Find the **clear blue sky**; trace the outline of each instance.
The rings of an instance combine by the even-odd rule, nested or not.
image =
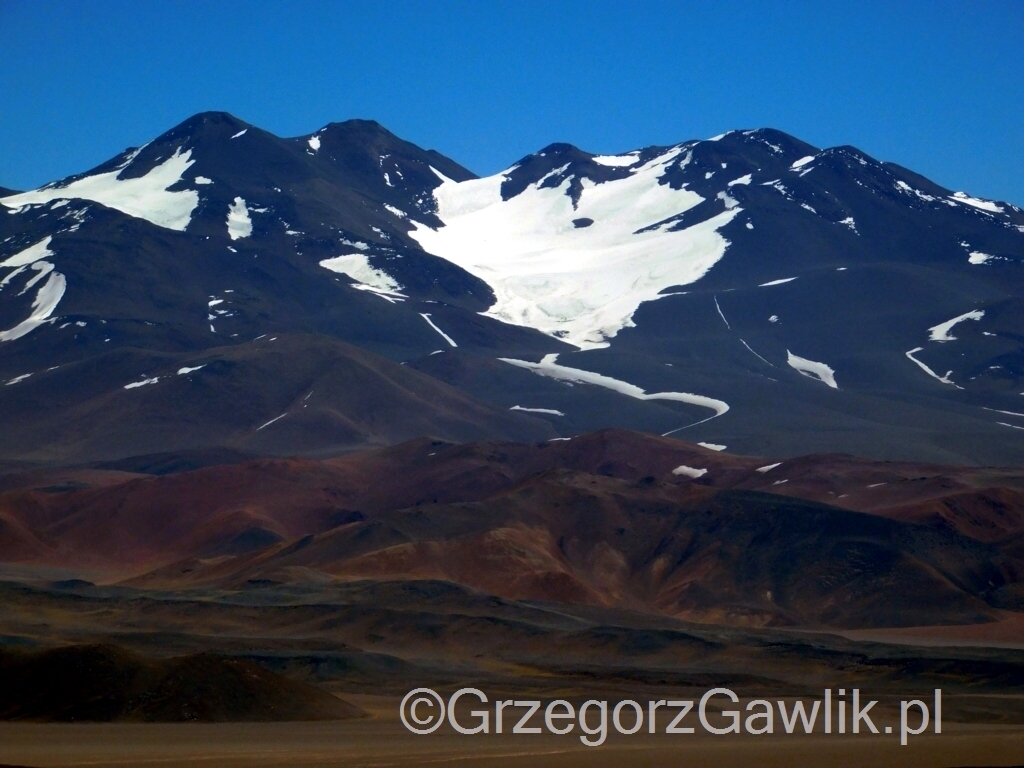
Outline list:
[[[1024,3],[1019,0],[822,1],[588,2],[559,1],[281,2],[0,0],[0,185],[25,189],[94,166],[127,146],[145,142],[199,110],[225,110],[284,137],[309,133],[329,122],[353,117],[374,118],[405,139],[440,151],[479,173],[492,173],[551,142],[566,141],[599,153],[707,137],[732,128],[777,127],[821,147],[850,143],[879,158],[899,162],[953,189],[1024,204]]]

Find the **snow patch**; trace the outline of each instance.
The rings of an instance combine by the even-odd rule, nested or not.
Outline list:
[[[308,144],[313,151],[317,153],[321,145],[320,138],[317,134],[308,138]]]
[[[504,362],[530,370],[539,375],[567,382],[591,384],[612,390],[624,395],[642,400],[653,400],[660,399],[676,401],[711,409],[715,415],[664,434],[667,435],[722,415],[729,410],[729,405],[723,401],[700,395],[678,392],[646,393],[641,387],[600,374],[557,364],[558,353],[552,353],[547,355],[538,363],[506,358],[498,358]]]
[[[388,274],[371,266],[367,256],[361,252],[332,258],[320,261],[319,265],[328,270],[345,275],[356,281],[351,287],[361,290],[372,292],[393,303],[409,298],[400,292],[404,288]]]
[[[726,210],[730,210],[737,207],[739,205],[738,201],[723,191],[718,193],[717,194],[717,198],[723,201]]]
[[[775,367],[774,365],[751,348],[747,342],[741,338],[740,341],[744,346],[744,347],[758,358],[770,366]]]
[[[792,277],[790,278],[778,279],[761,284],[757,287],[767,287],[787,283],[792,281],[798,279],[797,277]]]
[[[559,416],[564,416],[565,414],[559,410],[540,408],[529,408],[516,405],[508,409],[514,411],[520,411],[534,413],[540,413]]]
[[[956,202],[971,206],[981,210],[996,213],[1004,213],[1004,208],[991,201],[971,197],[962,192],[955,192],[951,198]]]
[[[27,379],[34,374],[31,373],[20,375],[15,377],[5,383],[5,386],[9,386],[14,385],[18,383]]]
[[[0,281],[0,291],[16,277],[25,271],[26,266],[21,266],[16,268]]]
[[[810,155],[812,156],[806,156],[797,160],[791,165],[790,169],[795,171],[801,168],[814,160],[816,156]]]
[[[705,468],[693,468],[686,465],[680,465],[680,466],[672,470],[672,474],[678,476],[685,476],[694,479],[700,478],[709,471]]]
[[[929,202],[936,200],[936,198],[910,186],[901,180],[900,180],[895,183],[896,188],[906,193],[915,195],[922,200]]]
[[[204,364],[194,367],[182,367],[177,371],[177,375],[187,375],[191,373],[202,369],[206,367],[206,364]]]
[[[722,445],[704,442],[698,442],[697,445],[713,451],[724,451],[727,447],[726,445]]]
[[[737,185],[747,185],[751,184],[752,178],[752,174],[747,174],[729,182],[728,182],[727,186],[731,187]]]
[[[930,333],[929,340],[939,342],[946,342],[956,340],[956,337],[952,336],[950,332],[954,326],[961,322],[968,320],[972,320],[977,321],[983,318],[985,313],[983,310],[974,310],[937,325],[929,329]]]
[[[49,245],[52,239],[52,236],[47,236],[41,241],[23,250],[0,263],[0,268],[23,267],[45,258],[54,256],[53,252],[49,250]]]
[[[1009,411],[994,409],[986,407],[983,407],[983,409],[993,412],[1024,418],[1024,413],[1013,412]]]
[[[54,265],[48,262],[40,261],[31,265],[31,269],[37,271],[38,274],[30,279],[25,285],[18,295],[20,296],[26,293],[48,274],[54,270]],[[20,269],[15,271],[20,273]]]
[[[252,232],[252,222],[244,199],[240,197],[235,197],[233,202],[230,207],[227,218],[227,226],[229,237],[233,240],[249,237]]]
[[[208,185],[213,184],[213,180],[209,178],[200,175],[195,177],[194,183],[198,185]]]
[[[288,413],[284,413],[279,416],[272,419],[262,425],[255,430],[260,431],[268,426],[285,417]]]
[[[32,305],[29,317],[11,329],[4,331],[0,331],[0,342],[15,340],[26,335],[48,321],[62,298],[66,290],[66,279],[64,275],[56,272],[52,272],[52,265],[46,264],[50,273],[47,282],[38,290]]]
[[[832,388],[838,389],[834,376],[834,370],[826,364],[809,360],[798,356],[787,350],[787,363],[793,368],[803,375],[818,380]]]
[[[639,159],[639,152],[632,152],[622,155],[610,156],[604,155],[591,157],[591,160],[601,165],[613,167],[624,167],[634,165]]]
[[[762,474],[766,473],[779,466],[781,466],[782,462],[778,462],[761,467],[756,469],[755,471]]]
[[[964,389],[948,378],[952,373],[951,369],[945,376],[940,376],[923,362],[914,357],[917,352],[923,351],[923,347],[917,347],[905,353],[906,357],[917,365],[929,375],[942,383],[956,387],[959,389]]]
[[[152,377],[139,382],[135,382],[124,386],[126,390],[138,388],[149,385],[156,384],[160,379],[160,377]]]
[[[79,198],[95,201],[134,217],[144,219],[158,226],[179,231],[185,230],[199,201],[199,193],[193,190],[167,191],[170,187],[180,182],[184,173],[195,161],[191,160],[191,149],[183,153],[179,147],[171,157],[141,177],[126,179],[118,178],[123,169],[87,176],[62,186],[50,186],[0,199],[0,203],[9,207],[46,203],[59,198]]]
[[[731,330],[731,326],[725,316],[721,309],[716,295],[714,298],[716,309],[718,313],[728,329]]]
[[[238,138],[242,136],[247,132],[247,128],[245,128],[230,137],[230,139],[234,139]]]
[[[421,317],[440,335],[448,342],[451,347],[457,347],[456,342],[444,332],[430,319],[431,317],[429,313],[420,313]]]
[[[970,264],[978,265],[983,264],[996,258],[992,255],[976,251],[974,251],[969,254],[969,258],[968,260]]]

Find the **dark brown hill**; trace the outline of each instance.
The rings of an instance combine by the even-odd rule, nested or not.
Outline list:
[[[33,652],[0,651],[0,669],[4,683],[0,688],[0,720],[73,721],[223,722],[238,721],[337,720],[363,716],[361,709],[309,684],[298,682],[268,671],[251,662],[206,653],[168,659],[152,659],[112,646],[73,646]]]
[[[542,420],[497,408],[420,372],[326,335],[269,335],[255,341],[188,354],[121,349],[93,361],[69,364],[61,371],[73,376],[56,376],[57,371],[38,373],[32,389],[7,388],[0,418],[0,456],[63,464],[118,460],[125,457],[167,452],[246,452],[251,455],[329,455],[396,443],[425,434],[460,442],[498,435],[515,440],[539,440],[556,435],[550,425]]]

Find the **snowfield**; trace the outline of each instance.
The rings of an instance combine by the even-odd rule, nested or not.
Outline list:
[[[158,226],[179,231],[185,230],[199,201],[199,193],[193,190],[167,191],[170,187],[181,181],[183,175],[194,162],[191,158],[191,150],[182,153],[180,147],[172,156],[140,178],[120,179],[120,174],[135,160],[134,156],[123,166],[113,171],[84,177],[63,186],[48,185],[39,189],[0,199],[0,203],[11,208],[44,203],[59,199],[79,198],[94,201],[134,217],[144,219]]]
[[[667,220],[703,202],[704,198],[688,189],[673,190],[661,181],[667,167],[680,161],[681,145],[629,171],[628,177],[598,184],[583,176],[583,191],[575,208],[568,192],[571,176],[556,187],[541,188],[542,179],[507,201],[502,199],[500,188],[510,170],[487,178],[456,182],[434,170],[443,183],[434,190],[438,216],[445,224],[436,230],[418,222],[410,234],[426,251],[454,263],[487,283],[495,293],[496,303],[484,314],[507,323],[533,328],[583,349],[602,348],[623,328],[633,326],[632,316],[642,302],[656,300],[665,288],[697,282],[724,254],[729,242],[718,232],[743,209],[736,205],[706,221],[672,232]],[[635,155],[600,158],[599,164],[625,166]],[[578,228],[572,221],[589,218],[594,224]]]

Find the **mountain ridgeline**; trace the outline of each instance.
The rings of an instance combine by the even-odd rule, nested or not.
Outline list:
[[[425,436],[456,442],[484,439],[542,441],[609,427],[635,428],[753,455],[792,456],[820,451],[953,464],[1003,465],[1024,462],[1024,210],[946,189],[900,166],[875,160],[853,147],[817,148],[776,130],[733,131],[715,138],[606,156],[555,143],[490,177],[479,178],[452,160],[404,141],[373,121],[334,122],[307,136],[282,139],[224,113],[203,113],[83,174],[25,192],[0,192],[0,460],[61,465],[116,461],[145,454],[233,451],[249,456],[328,456]]]

